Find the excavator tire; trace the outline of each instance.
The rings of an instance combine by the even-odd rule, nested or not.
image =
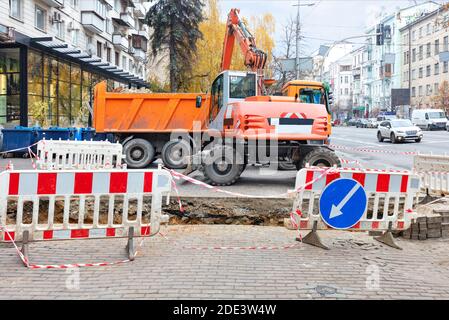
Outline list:
[[[313,150],[306,154],[300,161],[296,163],[298,171],[299,169],[306,167],[307,163],[311,166],[326,167],[330,167],[334,166],[341,167],[341,162],[337,155],[331,150],[324,148],[319,147]]]
[[[216,186],[221,186],[232,185],[237,181],[246,166],[243,162],[243,157],[230,146],[222,146],[220,147],[215,147],[206,161],[206,163],[201,166],[200,170],[203,174],[205,178],[205,183]]]
[[[287,171],[296,170],[296,165],[292,163],[286,162],[279,162],[278,165],[278,170],[283,171]]]

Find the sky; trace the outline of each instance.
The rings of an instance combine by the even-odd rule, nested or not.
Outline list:
[[[313,7],[301,6],[300,11],[302,29],[301,33],[304,39],[301,43],[301,54],[309,55],[318,49],[320,44],[328,44],[334,41],[343,39],[347,37],[360,35],[364,33],[365,28],[374,24],[376,15],[382,9],[392,14],[396,8],[408,7],[417,3],[428,2],[425,0],[418,0],[414,1],[406,0],[300,0],[301,4],[316,3]],[[253,15],[262,15],[265,13],[270,13],[274,16],[276,23],[275,39],[278,49],[280,46],[280,42],[283,26],[290,15],[295,19],[297,10],[297,1],[287,0],[219,0],[220,8],[224,20],[231,8],[239,8],[241,17],[249,17]],[[444,3],[449,0],[436,0],[433,2]],[[357,43],[358,39],[353,41]]]

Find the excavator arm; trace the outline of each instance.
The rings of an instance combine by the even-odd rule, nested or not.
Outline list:
[[[251,71],[256,72],[261,76],[263,75],[263,70],[267,60],[267,54],[263,51],[257,48],[254,37],[249,31],[245,24],[239,17],[239,9],[231,9],[231,10],[228,16],[226,33],[224,41],[221,70],[222,71],[230,69],[232,59],[232,55],[235,42],[237,40],[245,60],[244,63]]]

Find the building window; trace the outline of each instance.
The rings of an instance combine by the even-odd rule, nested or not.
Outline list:
[[[349,93],[348,88],[345,88],[345,95],[348,95]]]
[[[71,35],[71,42],[73,46],[78,46],[79,36],[79,30],[73,29],[72,28]]]
[[[419,78],[423,78],[423,69],[421,66],[419,69]]]
[[[2,48],[0,51],[0,124],[10,124],[18,125],[20,118],[20,52],[19,54],[20,49],[16,48]]]
[[[125,56],[123,56],[122,59],[122,68],[123,70],[127,70],[127,60]]]
[[[348,76],[345,76],[345,83],[348,84]]]
[[[423,45],[419,46],[419,58],[418,56],[419,60],[421,60],[423,59],[423,46],[421,46]]]
[[[416,48],[415,48],[413,49],[412,50],[412,62],[416,62]]]
[[[419,29],[419,37],[420,39],[423,35],[423,29],[421,26]]]
[[[438,39],[436,40],[435,41],[435,55],[438,55],[440,51],[439,48],[439,39]]]
[[[426,56],[427,58],[431,56],[431,43],[429,43],[431,42],[427,43],[427,48],[426,52],[427,54]]]
[[[434,74],[437,75],[439,74],[439,63],[436,63],[434,66]]]
[[[102,43],[98,41],[97,42],[97,55],[100,59],[102,56]]]
[[[416,78],[416,69],[413,69],[412,72],[412,79],[415,80]]]
[[[431,33],[431,25],[429,22],[426,27],[427,35],[430,35]]]
[[[426,68],[426,77],[429,77],[431,74],[431,67],[429,64]]]
[[[431,89],[432,91],[430,83],[429,85],[426,85],[426,94],[428,97],[431,93]]]
[[[107,62],[111,62],[111,48],[108,47],[106,52],[106,56]]]
[[[413,41],[416,40],[416,31],[412,31],[412,39]]]
[[[9,13],[11,17],[21,20],[23,20],[23,0],[9,0],[9,5],[10,11]]]
[[[70,0],[70,3],[71,7],[77,9],[79,6],[79,0]]]
[[[448,36],[445,36],[443,40],[443,51],[449,51],[448,48],[449,50],[448,45],[449,47],[449,40]]]
[[[38,6],[36,4],[35,9],[35,27],[40,30],[43,31],[45,31],[46,25],[46,11]]]
[[[412,89],[411,96],[414,97],[416,96],[416,87],[412,87]]]
[[[437,95],[439,91],[439,85],[440,84],[436,83],[434,85],[434,95]]]
[[[443,65],[443,73],[447,73],[448,71],[448,63],[449,65],[448,61],[445,61]]]
[[[63,21],[56,23],[56,37],[57,37],[62,40],[66,39],[65,38],[65,22]]]
[[[424,87],[420,86],[418,88],[418,95],[421,96],[423,95],[423,88]]]
[[[115,54],[115,62],[116,66],[120,66],[120,53],[116,51]]]
[[[112,34],[112,30],[113,28],[112,24],[111,19],[107,18],[105,20],[105,29],[108,34]]]

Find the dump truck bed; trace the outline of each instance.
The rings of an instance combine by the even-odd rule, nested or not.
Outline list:
[[[209,111],[209,96],[205,94],[185,93],[181,94],[165,93],[121,93],[107,92],[106,87],[106,82],[102,82],[96,85],[94,95],[94,104],[93,108],[94,114],[93,124],[95,128],[96,132],[130,132],[166,133],[178,130],[193,131],[194,121],[199,121],[203,130],[206,126],[208,121]],[[202,103],[200,108],[196,108],[196,97],[200,95],[202,98]]]

